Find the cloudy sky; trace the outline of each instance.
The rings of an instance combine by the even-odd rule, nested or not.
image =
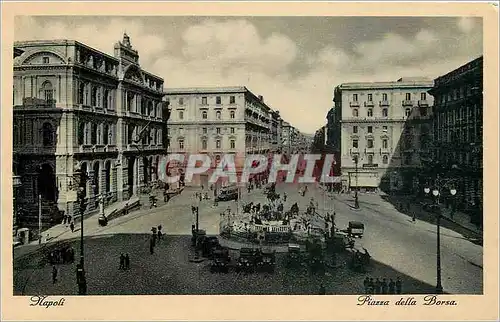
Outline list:
[[[167,87],[226,86],[244,85],[257,95],[263,95],[266,102],[275,110],[279,110],[283,118],[306,133],[312,133],[324,124],[327,111],[331,108],[333,88],[344,82],[377,81],[389,81],[404,77],[419,76],[436,77],[456,68],[482,54],[482,18],[429,17],[185,17],[88,17],[40,16],[36,17],[17,17],[15,23],[15,40],[50,39],[74,39],[112,55],[113,44],[122,38],[124,30],[130,36],[132,44],[139,52],[141,67],[164,78]]]

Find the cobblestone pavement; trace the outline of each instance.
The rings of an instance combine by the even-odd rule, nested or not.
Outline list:
[[[280,256],[277,272],[273,275],[210,274],[206,263],[195,264],[188,261],[190,255],[189,237],[194,217],[191,212],[191,204],[200,205],[200,229],[206,229],[208,234],[218,234],[220,213],[229,207],[235,212],[236,202],[221,202],[215,208],[212,201],[194,201],[194,191],[188,189],[165,206],[143,210],[115,219],[106,227],[86,225],[85,253],[87,274],[89,282],[89,294],[317,294],[320,281],[324,283],[329,294],[358,294],[363,291],[361,283],[365,275],[351,272],[344,267],[329,271],[326,278],[319,278],[285,269]],[[407,293],[432,293],[436,274],[436,230],[434,224],[418,221],[414,223],[407,216],[403,216],[391,206],[375,195],[372,201],[362,200],[360,210],[352,210],[349,199],[336,196],[328,198],[322,190],[312,187],[305,197],[299,196],[297,186],[291,185],[278,186],[279,194],[286,190],[288,198],[285,210],[297,201],[301,210],[305,208],[312,195],[318,201],[320,212],[326,209],[335,210],[337,227],[344,228],[351,219],[365,223],[365,236],[356,243],[368,249],[374,260],[369,276],[390,278],[401,277],[405,282]],[[451,293],[482,294],[482,247],[475,245],[456,232],[443,228],[441,241],[443,282],[444,290]],[[35,255],[15,263],[14,282],[15,294],[76,294],[75,265],[60,265],[60,280],[52,285],[49,266],[37,267],[40,259]],[[158,246],[154,255],[150,255],[147,243],[151,227],[161,225],[169,237]],[[132,266],[129,271],[118,270],[118,257],[122,251],[131,255]],[[243,193],[243,201],[266,202],[262,190],[254,190],[249,194]],[[78,240],[73,240],[74,248],[78,251]]]

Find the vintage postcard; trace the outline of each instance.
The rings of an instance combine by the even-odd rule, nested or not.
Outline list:
[[[2,9],[2,318],[8,320],[411,320],[498,320],[498,6],[490,3],[350,3],[167,2],[161,3],[47,2],[5,3]]]

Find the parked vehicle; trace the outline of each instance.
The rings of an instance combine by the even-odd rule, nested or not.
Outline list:
[[[275,269],[276,261],[276,256],[275,251],[262,251],[259,260],[257,264],[257,269],[262,272],[266,272],[273,273]]]
[[[255,270],[257,261],[259,256],[260,256],[260,253],[258,249],[250,248],[241,248],[240,251],[240,255],[236,266],[236,270],[239,272],[252,272]]]
[[[230,187],[226,187],[222,188],[218,195],[216,196],[215,200],[216,202],[223,201],[237,200],[239,198],[238,187],[236,186],[228,186]]]
[[[350,237],[357,237],[362,238],[362,237],[364,233],[364,224],[360,222],[356,221],[350,221],[348,226],[347,231]]]
[[[220,248],[213,251],[213,258],[212,263],[210,267],[210,271],[213,273],[217,272],[228,273],[231,259],[229,255],[229,251],[228,248],[224,247],[220,247]]]

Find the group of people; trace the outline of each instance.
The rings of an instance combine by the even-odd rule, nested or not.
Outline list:
[[[130,258],[128,253],[124,255],[123,252],[120,256],[120,264],[119,269],[122,270],[122,269],[125,270],[130,269]]]
[[[398,277],[395,282],[391,277],[388,281],[386,278],[381,279],[379,278],[374,279],[370,277],[366,277],[363,282],[365,294],[402,294],[402,280]]]
[[[74,262],[75,256],[75,252],[73,248],[68,246],[62,248],[56,249],[52,251],[48,254],[48,260],[51,265],[58,264],[63,264],[70,263]]]

